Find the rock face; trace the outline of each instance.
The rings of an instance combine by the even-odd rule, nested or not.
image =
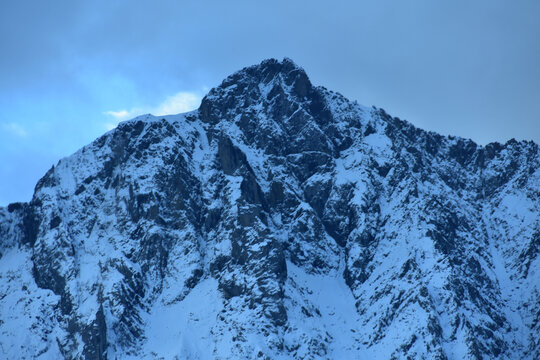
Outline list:
[[[366,108],[324,88],[313,86],[305,72],[290,60],[268,60],[233,74],[206,95],[198,111],[165,117],[145,115],[123,123],[50,169],[36,186],[32,201],[0,208],[0,358],[17,359],[349,359],[540,359],[540,153],[537,143],[511,141],[480,146],[471,141],[420,130],[378,108]]]

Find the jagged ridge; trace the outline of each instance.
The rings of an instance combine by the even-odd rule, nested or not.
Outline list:
[[[9,358],[294,358],[412,358],[456,359],[507,358],[532,359],[540,357],[538,280],[540,236],[540,157],[537,143],[511,141],[480,146],[469,140],[426,132],[377,108],[365,108],[325,88],[313,86],[303,70],[287,58],[281,61],[271,59],[233,74],[209,92],[196,112],[164,117],[142,116],[124,123],[53,167],[37,184],[32,202],[0,209],[0,325],[0,353]]]

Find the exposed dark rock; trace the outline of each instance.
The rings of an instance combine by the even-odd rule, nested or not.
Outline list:
[[[322,87],[313,86],[304,70],[289,60],[270,59],[231,75],[206,95],[197,111],[178,116],[156,117],[147,114],[124,123],[50,169],[37,184],[31,203],[14,203],[0,209],[0,358],[52,358],[83,359],[198,357],[217,358],[363,358],[375,354],[384,358],[415,358],[454,359],[459,352],[468,358],[539,359],[540,344],[534,335],[540,331],[538,272],[540,193],[540,151],[536,143],[512,141],[478,146],[474,141],[426,132],[375,107],[368,109]]]
[[[246,156],[238,148],[234,146],[230,138],[226,137],[221,137],[218,141],[218,156],[221,167],[226,175],[233,175],[235,171],[243,165],[247,164]]]

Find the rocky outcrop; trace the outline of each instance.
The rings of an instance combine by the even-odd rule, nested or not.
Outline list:
[[[281,61],[271,59],[233,74],[209,92],[196,112],[162,117],[145,115],[124,123],[51,168],[37,184],[32,201],[0,208],[0,317],[0,354],[7,358],[127,359],[132,358],[216,358],[225,359],[264,358],[333,359],[337,358],[532,359],[539,358],[539,301],[540,155],[537,143],[516,141],[480,146],[469,140],[426,132],[377,108],[366,108],[324,88],[312,85],[305,71],[288,59]]]

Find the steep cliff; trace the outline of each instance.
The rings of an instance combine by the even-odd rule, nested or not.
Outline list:
[[[305,72],[288,58],[281,61],[271,59],[233,74],[209,92],[196,112],[160,117],[146,115],[125,122],[51,168],[37,184],[32,201],[0,208],[0,357],[35,359],[175,359],[362,359],[417,358],[438,359],[539,359],[540,355],[540,154],[536,143],[513,141],[480,146],[471,141],[424,131],[377,108],[366,108],[322,87],[313,86]]]

